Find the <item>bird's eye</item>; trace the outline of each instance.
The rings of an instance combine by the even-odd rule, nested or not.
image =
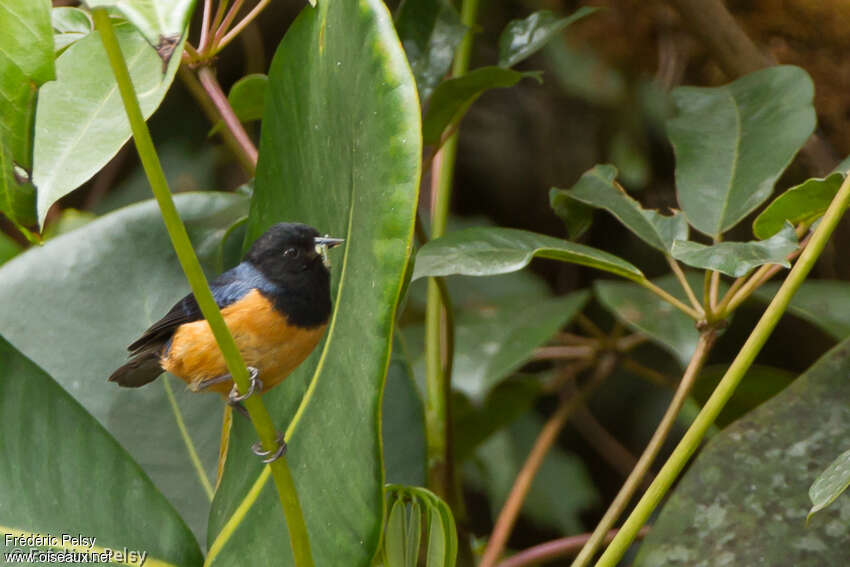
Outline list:
[[[284,251],[284,255],[287,257],[292,258],[297,258],[299,255],[299,250],[296,248],[289,248]]]

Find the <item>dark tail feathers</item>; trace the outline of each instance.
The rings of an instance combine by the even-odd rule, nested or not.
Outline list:
[[[108,381],[115,382],[121,386],[126,387],[140,387],[156,379],[163,371],[159,361],[159,349],[143,351],[134,356],[130,361],[116,370],[108,379]]]

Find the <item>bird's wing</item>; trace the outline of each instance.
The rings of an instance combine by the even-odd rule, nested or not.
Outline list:
[[[202,319],[203,317],[194,295],[190,293],[177,302],[162,318],[151,325],[141,337],[128,346],[130,353],[134,355],[151,347],[161,345],[168,341],[180,325]],[[224,273],[209,284],[217,304],[220,309],[225,307],[239,300],[253,289],[262,286],[264,282],[258,281],[256,270],[244,263]]]

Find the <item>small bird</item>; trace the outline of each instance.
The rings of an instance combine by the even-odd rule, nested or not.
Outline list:
[[[323,236],[314,228],[300,223],[277,223],[256,240],[241,263],[213,280],[210,285],[214,297],[245,361],[254,376],[260,376],[261,392],[266,391],[281,382],[311,353],[323,335],[331,313],[330,278],[327,262],[327,249],[342,243],[342,239]],[[149,327],[139,339],[129,345],[130,359],[107,379],[124,387],[139,387],[153,381],[165,370],[184,380],[192,391],[208,390],[228,396],[233,383],[215,339],[197,304],[194,295],[190,293],[174,305],[164,317]]]

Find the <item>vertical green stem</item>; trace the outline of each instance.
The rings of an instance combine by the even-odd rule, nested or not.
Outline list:
[[[131,127],[138,153],[156,199],[174,248],[197,302],[215,337],[230,372],[240,392],[249,390],[249,376],[240,352],[221,315],[175,205],[139,104],[123,55],[106,11],[99,7],[92,14],[113,71]],[[292,478],[285,458],[281,458],[270,464],[287,522],[295,560],[297,567],[312,567],[313,563],[308,536]],[[259,396],[251,396],[243,402],[265,450],[277,450],[276,434],[273,422]]]
[[[426,356],[426,428],[428,459],[428,483],[430,488],[448,502],[455,510],[458,504],[455,497],[454,474],[449,453],[451,445],[450,435],[450,376],[443,371],[443,334],[442,330],[443,308],[439,286],[434,280],[429,280],[427,297],[425,346]],[[434,163],[434,189],[432,197],[432,217],[431,236],[438,239],[445,231],[451,198],[452,182],[457,151],[457,132],[446,141]],[[461,76],[467,71],[472,49],[473,35],[479,0],[464,0],[461,17],[468,30],[459,47],[453,66],[453,76]]]
[[[850,202],[850,176],[843,183],[803,252],[713,393],[626,521],[617,535],[596,564],[597,567],[614,567],[625,553],[641,527],[669,489],[689,459],[751,365],[789,304],[793,296],[811,270]]]

